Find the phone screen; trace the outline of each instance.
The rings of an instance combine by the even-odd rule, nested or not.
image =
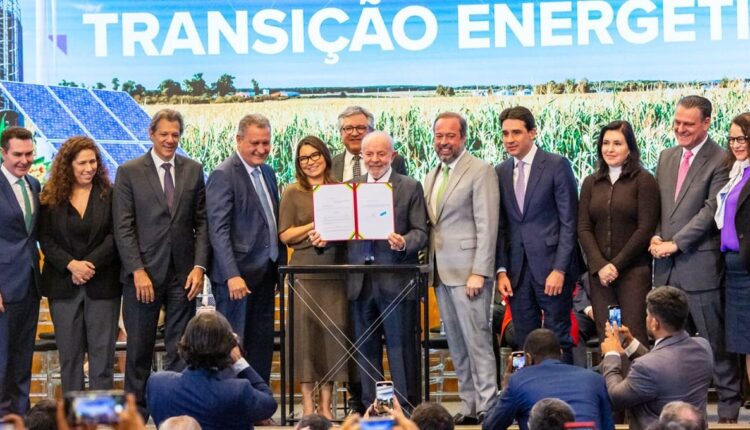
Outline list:
[[[394,395],[393,383],[390,381],[380,381],[376,383],[376,398],[379,405],[386,406],[389,408],[393,408],[393,393]]]
[[[65,405],[66,413],[69,422],[74,424],[85,423],[108,424],[114,424],[119,422],[119,414],[124,410],[124,393],[121,391],[80,391],[78,392],[70,392],[65,395]]]
[[[512,365],[515,371],[522,368],[525,367],[525,353],[522,351],[517,351],[512,353]]]
[[[360,421],[360,430],[391,430],[394,425],[394,419],[391,417],[382,417],[378,418],[374,418],[364,419]]]
[[[614,325],[616,323],[618,327],[622,327],[621,316],[621,310],[619,306],[609,306],[609,315],[608,320],[609,318],[610,325]]]
[[[0,422],[0,430],[15,430],[15,426],[13,423],[7,422]]]

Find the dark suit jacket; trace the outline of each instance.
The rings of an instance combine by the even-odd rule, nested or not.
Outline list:
[[[423,189],[419,182],[409,177],[392,172],[390,178],[390,182],[393,186],[394,212],[394,223],[395,233],[405,236],[406,246],[404,252],[391,250],[387,240],[371,241],[374,258],[374,264],[418,264],[418,252],[426,246],[428,238],[427,221]],[[394,300],[405,287],[413,276],[407,273],[382,273],[372,275],[372,289],[387,300]],[[369,252],[367,241],[348,241],[347,261],[351,264],[364,264]],[[359,297],[363,284],[363,274],[351,273],[347,275],[348,299],[355,300]],[[362,183],[367,182],[367,174],[353,180],[353,182]],[[417,288],[407,298],[412,299],[416,298]]]
[[[671,257],[654,260],[654,285],[665,285],[673,270],[679,274],[680,287],[687,291],[701,291],[721,288],[723,275],[723,263],[720,251],[720,234],[714,220],[717,205],[716,196],[728,181],[728,167],[726,161],[726,151],[709,138],[693,160],[676,201],[674,196],[679,168],[682,156],[682,148],[678,146],[664,150],[660,155],[656,175],[660,191],[661,205],[661,217],[656,232],[665,241],[675,241],[680,250]]]
[[[187,415],[196,419],[204,430],[252,430],[254,422],[270,418],[278,407],[269,387],[252,367],[247,367],[235,377],[231,368],[220,372],[200,369],[186,369],[180,373],[169,371],[158,372],[151,375],[147,382],[146,395],[149,410],[157,427],[169,417]]]
[[[709,342],[700,337],[691,337],[683,331],[661,341],[649,353],[642,347],[636,355],[641,355],[631,363],[627,377],[623,373],[622,361],[627,359],[612,355],[605,356],[600,366],[605,379],[614,410],[618,411],[630,409],[633,415],[630,429],[644,429],[657,420],[662,409],[669,402],[679,400],[689,403],[705,412],[708,390],[713,374],[713,355]]]
[[[735,221],[735,225],[739,240],[740,246],[740,254],[747,271],[750,272],[750,182],[747,182],[740,193]]]
[[[183,284],[187,276],[194,266],[208,267],[210,251],[206,219],[204,178],[201,164],[180,155],[175,155],[175,188],[173,210],[171,215],[151,155],[149,151],[142,156],[127,162],[118,168],[113,197],[113,220],[115,241],[122,261],[121,282],[132,284],[132,273],[139,268],[145,268],[156,289],[165,282],[171,259],[178,277]]]
[[[33,223],[34,227],[29,234],[26,229],[23,213],[10,184],[2,173],[0,173],[0,293],[4,303],[18,302],[24,299],[31,288],[34,294],[38,294],[39,276],[39,254],[36,243],[37,239],[37,222],[40,206],[39,201],[40,183],[30,175],[25,176],[30,189],[35,209]]]
[[[483,430],[505,430],[516,420],[521,430],[527,430],[530,412],[535,403],[544,398],[558,398],[568,403],[575,413],[575,420],[596,422],[596,429],[601,430],[615,429],[608,395],[603,377],[595,372],[572,365],[565,364],[558,360],[548,359],[539,364],[521,369],[509,377],[509,385],[492,403],[482,424]]]
[[[225,283],[229,278],[240,276],[260,282],[269,266],[270,256],[268,228],[266,218],[251,179],[239,155],[235,153],[220,164],[209,176],[207,187],[207,199],[210,241],[214,252],[210,277],[213,282]],[[277,221],[279,200],[278,187],[275,174],[269,165],[263,164],[260,168],[273,202],[273,210]],[[285,247],[279,242],[279,264],[284,264],[286,257]]]
[[[513,181],[514,158],[510,158],[496,167],[500,190],[500,219],[496,255],[496,268],[505,267],[513,287],[517,286],[525,254],[531,274],[537,283],[544,285],[547,277],[553,269],[564,271],[567,279],[577,279],[580,274],[580,257],[577,239],[577,209],[578,203],[576,181],[569,160],[538,148],[532,164],[525,195],[523,214],[519,209],[515,197]]]
[[[91,299],[109,299],[119,297],[121,293],[121,285],[119,281],[120,263],[114,242],[111,207],[112,195],[110,191],[102,200],[100,186],[94,185],[90,194],[87,211],[90,211],[90,227],[86,249],[86,255],[79,259],[91,262],[95,267],[95,276],[85,284],[86,294]],[[67,227],[68,217],[68,203],[65,202],[56,207],[42,206],[39,225],[39,241],[45,257],[41,280],[41,290],[43,295],[53,299],[72,298],[79,286],[73,284],[70,271],[67,270],[67,265],[75,259]]]
[[[333,157],[331,169],[334,179],[340,182],[343,181],[343,172],[344,168],[345,152],[342,152]],[[401,175],[408,176],[405,160],[400,154],[397,154],[391,164],[392,171]]]

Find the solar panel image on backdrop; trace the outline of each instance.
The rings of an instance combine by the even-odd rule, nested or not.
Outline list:
[[[150,117],[127,93],[118,91],[100,90],[91,90],[103,103],[129,130],[138,140],[149,141],[148,130],[148,126],[150,122]]]
[[[4,81],[0,81],[0,89],[10,97],[17,110],[31,121],[39,132],[55,150],[59,151],[63,141],[75,135],[85,135],[94,139],[102,152],[103,162],[108,169],[111,180],[115,178],[117,167],[127,161],[142,155],[152,147],[147,131],[151,118],[130,95],[122,91],[96,90],[56,86],[45,87],[41,85]],[[179,146],[176,152],[183,156],[188,156]]]
[[[84,126],[90,133],[95,140],[115,140],[130,141],[134,139],[125,129],[87,89],[55,86],[50,86],[50,88]]]
[[[0,84],[6,93],[22,114],[30,119],[42,135],[48,139],[66,139],[75,135],[87,135],[75,120],[58,102],[46,87],[39,85],[4,81]]]
[[[134,143],[106,142],[98,142],[99,146],[105,151],[107,152],[114,162],[118,165],[120,165],[131,159],[136,158],[144,154],[144,149],[140,144]],[[110,173],[114,173],[114,171]]]

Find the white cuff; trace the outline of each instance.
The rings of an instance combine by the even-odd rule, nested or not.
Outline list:
[[[638,349],[641,344],[638,340],[634,338],[631,342],[629,346],[625,348],[625,352],[628,357],[632,356]]]
[[[250,366],[249,364],[244,357],[242,357],[233,364],[232,367],[235,373],[235,375],[237,375],[244,370]]]

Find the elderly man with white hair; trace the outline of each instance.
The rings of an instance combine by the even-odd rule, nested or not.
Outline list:
[[[391,376],[396,397],[405,410],[411,411],[418,389],[416,385],[416,364],[417,314],[415,310],[418,289],[409,273],[348,274],[347,287],[355,336],[360,345],[357,359],[363,392],[362,400],[366,406],[375,400],[375,382],[383,379],[383,336],[386,345]],[[351,181],[361,183],[388,182],[393,188],[393,200],[394,231],[384,240],[349,241],[348,258],[349,264],[372,264],[377,265],[418,264],[418,252],[427,245],[428,235],[425,205],[422,186],[418,181],[393,171],[392,164],[396,157],[392,138],[386,132],[374,131],[363,138],[361,151],[367,172]]]

